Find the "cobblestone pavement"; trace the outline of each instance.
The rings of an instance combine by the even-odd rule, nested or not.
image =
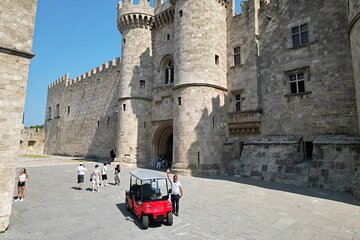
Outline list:
[[[49,240],[86,239],[200,239],[208,240],[215,239],[285,239],[317,239],[351,239],[360,240],[360,212],[358,204],[353,202],[349,194],[337,193],[317,189],[297,187],[226,176],[210,178],[203,178],[183,176],[179,177],[184,189],[184,196],[180,202],[180,216],[174,218],[173,227],[160,224],[151,224],[148,230],[142,230],[138,221],[133,214],[126,211],[124,203],[124,191],[128,188],[129,168],[123,166],[120,187],[112,185],[102,187],[100,192],[92,193],[89,189],[81,191],[73,189],[76,185],[76,168],[78,161],[67,158],[51,158],[40,159],[21,159],[19,167],[27,167],[30,179],[26,187],[25,202],[14,202],[9,230],[0,236],[0,240],[20,239]],[[91,162],[86,162],[87,169],[92,169],[95,163]],[[85,186],[90,189],[89,174],[87,174]],[[110,183],[113,183],[113,168],[109,175]]]

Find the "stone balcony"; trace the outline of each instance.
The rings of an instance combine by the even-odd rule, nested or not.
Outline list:
[[[228,126],[230,134],[235,135],[245,136],[252,135],[258,135],[260,134],[261,124],[261,117],[262,115],[260,111],[244,111],[240,112],[236,112],[230,113],[228,115],[229,117]]]

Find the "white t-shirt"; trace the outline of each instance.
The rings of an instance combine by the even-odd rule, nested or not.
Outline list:
[[[86,168],[82,166],[78,166],[77,169],[78,175],[85,175],[85,172],[88,170]]]
[[[101,169],[101,173],[102,175],[106,175],[107,173],[107,166],[103,166]]]
[[[172,185],[171,194],[178,195],[180,195],[180,188],[182,187],[180,182],[178,180],[177,182],[171,181],[171,187]]]

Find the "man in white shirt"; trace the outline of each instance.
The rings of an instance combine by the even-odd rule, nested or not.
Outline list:
[[[107,186],[108,182],[107,184],[107,165],[105,162],[103,166],[101,169],[102,180],[102,184],[103,186]]]
[[[81,190],[82,190],[82,185],[84,181],[85,172],[88,170],[86,169],[84,164],[82,163],[80,163],[76,170],[77,170],[78,178],[78,182],[77,180],[78,185],[78,189]]]
[[[170,176],[170,172],[168,169],[167,174],[168,180],[170,181],[171,185],[171,200],[172,204],[173,212],[175,216],[179,216],[179,201],[183,194],[181,183],[178,180],[178,176],[176,175],[173,176],[173,180],[171,180]]]

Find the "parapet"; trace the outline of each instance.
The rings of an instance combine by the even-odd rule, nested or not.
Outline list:
[[[145,27],[146,28],[151,27],[153,19],[154,14],[154,10],[150,5],[149,0],[139,0],[138,4],[136,4],[131,0],[119,0],[117,8],[118,12],[117,18],[118,28],[120,32],[127,28]]]
[[[72,79],[69,79],[69,75],[68,73],[62,77],[52,83],[47,87],[50,88],[51,88],[61,83],[65,83],[63,85],[66,87],[72,85],[76,83],[87,79],[104,71],[109,68],[119,66],[120,62],[120,58],[116,58],[116,59],[111,60],[83,74]]]
[[[348,23],[349,21],[348,29],[349,34],[352,28],[355,24],[356,22],[360,20],[360,4],[359,0],[347,0],[347,5],[349,14]]]

